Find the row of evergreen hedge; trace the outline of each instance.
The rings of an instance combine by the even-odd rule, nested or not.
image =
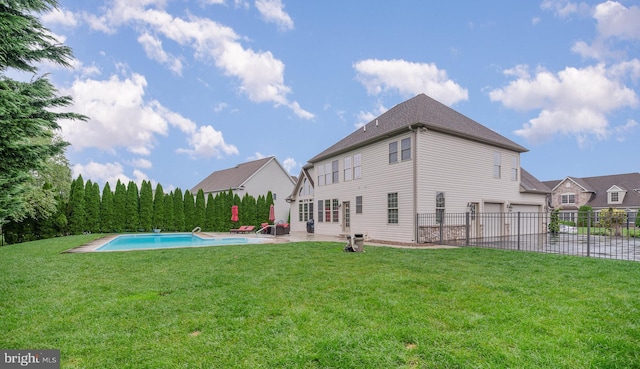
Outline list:
[[[258,225],[268,221],[269,211],[273,198],[270,191],[265,195],[260,195],[257,199],[247,193],[241,198],[231,190],[205,196],[201,189],[194,195],[178,188],[166,194],[161,184],[157,184],[154,192],[150,181],[143,181],[140,187],[133,181],[129,181],[127,185],[118,180],[113,192],[108,181],[101,190],[98,184],[89,180],[85,183],[81,175],[72,182],[68,201],[59,200],[58,212],[46,219],[26,219],[20,222],[10,222],[2,228],[7,243],[21,242],[70,234],[95,233],[145,232],[155,229],[172,232],[188,232],[199,226],[203,231],[226,232],[240,225]],[[231,222],[231,209],[235,204],[239,208],[239,222]]]

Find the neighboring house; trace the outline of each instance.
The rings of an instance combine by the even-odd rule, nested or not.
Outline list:
[[[362,234],[369,239],[415,243],[421,230],[417,220],[417,213],[433,213],[440,217],[447,213],[520,211],[525,212],[544,212],[549,189],[520,167],[520,155],[527,149],[425,95],[421,94],[394,107],[314,157],[303,168],[290,199],[292,231],[305,231],[308,219],[314,219],[315,233],[331,235]]]
[[[560,209],[560,220],[576,222],[577,210],[582,206],[590,206],[596,213],[603,209],[614,208],[625,210],[629,213],[629,220],[634,222],[640,206],[640,173],[621,174],[582,178],[570,177],[560,180],[542,182],[552,189],[551,206]]]
[[[215,196],[217,193],[231,190],[241,198],[247,193],[257,199],[261,195],[265,197],[270,190],[273,196],[276,221],[282,220],[287,223],[290,207],[286,200],[295,185],[295,181],[287,172],[277,160],[274,156],[244,163],[231,168],[213,172],[207,177],[191,189],[191,193],[195,195],[201,188],[207,196],[210,192]]]

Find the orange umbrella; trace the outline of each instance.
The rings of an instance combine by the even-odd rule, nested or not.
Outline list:
[[[270,205],[269,216],[269,221],[272,222],[275,220],[275,214],[274,205],[272,204]]]
[[[239,220],[238,211],[238,207],[237,205],[233,205],[231,209],[231,214],[232,212],[231,219],[234,222],[238,222]]]

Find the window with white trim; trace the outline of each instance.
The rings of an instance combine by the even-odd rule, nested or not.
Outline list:
[[[330,163],[326,163],[325,166],[324,170],[325,176],[325,184],[328,185],[332,184],[332,164]]]
[[[389,162],[390,164],[399,162],[398,161],[398,145],[397,140],[393,142],[389,143]]]
[[[333,162],[332,160],[332,183],[339,183],[339,162],[338,160],[334,160]]]
[[[395,193],[388,193],[387,209],[388,217],[388,224],[397,224],[399,223],[399,219],[398,198],[398,194],[397,192]]]
[[[501,154],[498,152],[494,152],[494,157],[493,174],[494,178],[499,179],[501,178]]]
[[[612,203],[616,203],[620,202],[619,197],[619,192],[613,192],[609,193],[609,202]]]
[[[402,139],[401,142],[401,160],[403,161],[410,160],[411,158],[411,137],[407,137],[409,138]]]
[[[318,165],[317,168],[318,174],[317,179],[318,177],[318,186],[322,186],[325,185],[324,166],[325,165]]]
[[[561,204],[575,204],[575,194],[571,193],[566,193],[568,194],[562,194],[561,197]]]
[[[299,221],[301,222],[305,222],[311,219],[313,219],[313,204],[314,206],[313,200],[300,200],[299,203]]]
[[[361,214],[363,213],[362,196],[356,196],[356,214]]]
[[[515,156],[511,158],[511,180],[513,181],[517,181],[518,179],[518,174],[519,168],[518,161],[518,157]]]
[[[353,171],[354,175],[354,179],[360,179],[362,174],[361,171],[361,154],[355,154],[353,157],[353,162],[354,166]]]
[[[352,180],[353,176],[352,169],[352,156],[348,156],[343,159],[344,173],[344,181],[348,181]]]

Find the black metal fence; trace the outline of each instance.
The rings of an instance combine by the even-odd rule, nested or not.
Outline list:
[[[467,213],[444,214],[428,213],[417,214],[417,239],[419,243],[428,243],[461,246],[468,246],[562,254],[625,260],[640,261],[640,228],[636,228],[634,222],[635,216],[629,213],[624,222],[613,227],[605,227],[594,221],[597,217],[589,215],[586,222],[580,226],[569,225],[553,220],[550,213],[527,213],[523,212],[503,213]],[[549,226],[550,222],[554,225],[551,232]]]

